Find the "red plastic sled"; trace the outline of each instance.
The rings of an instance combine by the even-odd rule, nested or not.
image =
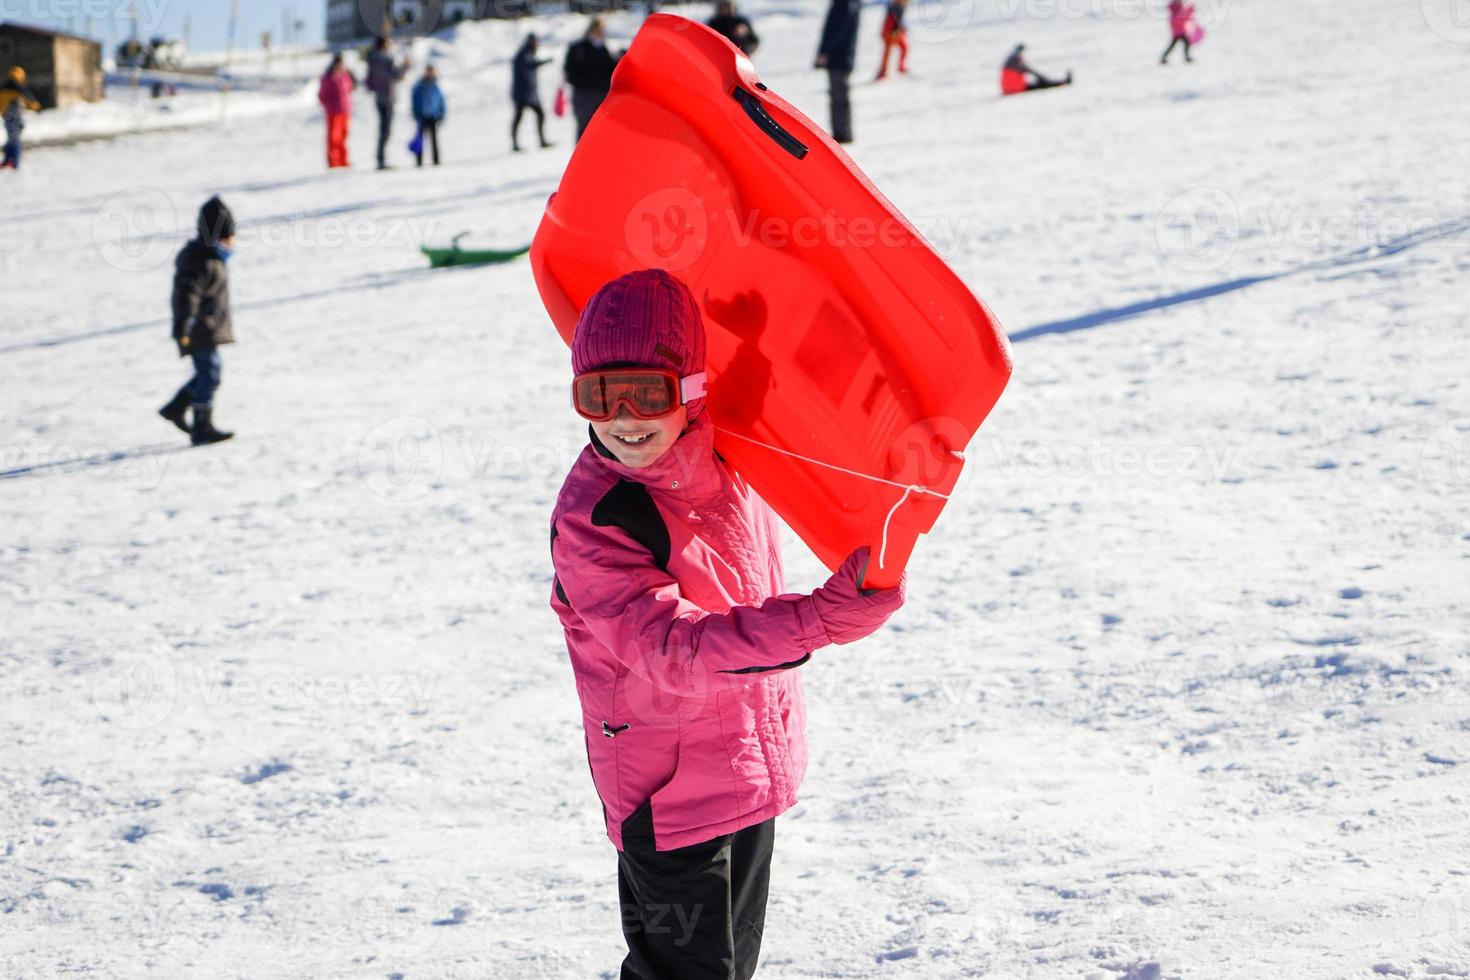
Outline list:
[[[647,19],[614,73],[612,89],[580,141],[539,225],[529,256],[541,297],[563,339],[569,343],[580,310],[600,285],[628,271],[659,266],[684,279],[701,304],[708,332],[709,411],[719,431],[715,445],[831,569],[860,544],[872,545],[866,584],[880,588],[896,583],[919,535],[932,527],[961,472],[961,452],[1001,394],[1012,369],[1007,341],[991,314],[825,133],[759,81],[749,61],[722,36],[686,18],[657,13]]]

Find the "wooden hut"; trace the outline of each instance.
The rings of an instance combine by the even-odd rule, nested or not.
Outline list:
[[[79,36],[32,27],[12,22],[0,23],[0,79],[12,65],[19,65],[27,72],[27,85],[46,109],[63,107],[80,102],[98,102],[104,97],[104,75],[101,64],[101,49],[98,43]]]

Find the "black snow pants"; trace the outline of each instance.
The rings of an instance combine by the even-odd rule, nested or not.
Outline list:
[[[850,82],[851,70],[829,69],[829,103],[831,122],[831,134],[834,140],[840,143],[849,143],[853,141],[850,94]]]
[[[1189,41],[1186,37],[1177,35],[1172,38],[1161,59],[1161,63],[1166,63],[1170,55],[1176,46],[1182,43],[1184,50],[1184,56],[1187,61],[1192,60],[1191,53],[1191,45]]]
[[[629,950],[621,968],[621,980],[750,980],[755,971],[762,940],[774,838],[774,818],[737,832],[683,848],[660,852],[652,850],[651,812],[643,808],[624,823],[624,851],[619,852],[619,885],[622,928]],[[647,837],[633,833],[641,818],[647,822]]]

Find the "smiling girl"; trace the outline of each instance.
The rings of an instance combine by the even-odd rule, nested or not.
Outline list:
[[[574,409],[590,423],[590,441],[569,472],[552,515],[553,607],[562,623],[581,703],[586,747],[609,838],[617,850],[622,929],[628,946],[621,980],[744,980],[754,974],[761,944],[776,816],[792,806],[806,768],[805,711],[797,668],[822,646],[852,642],[877,630],[904,601],[904,588],[862,590],[868,549],[855,550],[825,585],[808,595],[784,594],[776,518],[756,493],[713,449],[714,428],[705,412],[705,332],[694,297],[683,283],[662,269],[630,273],[602,286],[581,313],[572,342]]]

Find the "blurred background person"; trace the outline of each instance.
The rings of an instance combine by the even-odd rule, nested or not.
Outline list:
[[[327,125],[327,159],[329,169],[349,167],[347,144],[349,131],[351,107],[351,97],[357,86],[356,79],[346,68],[341,53],[334,55],[320,82],[318,96],[326,117]]]
[[[411,66],[411,59],[405,58],[402,63],[395,62],[392,55],[393,45],[391,38],[379,37],[368,59],[366,86],[374,93],[379,120],[379,131],[377,153],[377,165],[379,170],[387,169],[386,148],[390,136],[398,83],[405,77]]]
[[[580,139],[591,119],[607,95],[618,58],[606,46],[606,28],[601,16],[593,16],[583,37],[569,47],[563,66],[565,79],[572,90],[572,107],[577,126],[576,139]]]
[[[41,111],[41,104],[27,86],[26,70],[19,66],[13,66],[8,71],[6,80],[0,87],[0,116],[3,120],[6,137],[0,169],[19,169],[22,149],[21,136],[24,127],[23,110]]]
[[[760,41],[749,20],[738,13],[735,0],[721,0],[717,5],[715,15],[707,22],[708,26],[726,38],[748,56],[753,55],[759,45]]]
[[[553,60],[549,58],[538,58],[539,42],[534,34],[528,34],[515,55],[512,66],[512,82],[511,93],[514,109],[511,131],[513,151],[519,152],[518,130],[523,114],[528,110],[535,114],[538,138],[542,149],[551,146],[544,134],[545,114],[540,102],[538,76],[539,69]]]
[[[832,0],[824,24],[815,64],[817,68],[826,70],[829,77],[829,101],[832,136],[837,143],[849,143],[853,141],[850,100],[850,78],[855,62],[857,38],[860,15],[860,0]]]
[[[413,88],[411,95],[411,108],[418,130],[414,141],[416,165],[422,167],[426,142],[432,152],[432,164],[437,167],[440,163],[438,131],[447,114],[447,104],[437,79],[436,67],[431,64],[426,67],[423,75]]]

